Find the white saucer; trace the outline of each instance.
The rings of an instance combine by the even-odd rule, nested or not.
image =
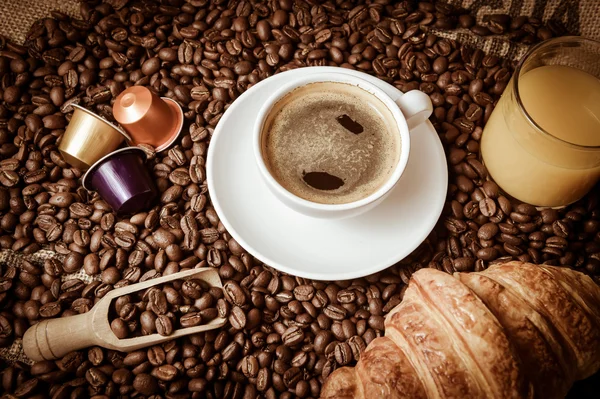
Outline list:
[[[429,121],[411,132],[411,153],[405,172],[391,194],[376,208],[354,218],[338,220],[325,220],[306,217],[286,207],[273,196],[259,174],[252,150],[252,128],[260,107],[271,93],[286,81],[300,75],[332,69],[339,73],[354,74],[377,85],[394,99],[402,95],[400,91],[375,77],[346,69],[330,67],[311,67],[293,70],[275,75],[259,83],[241,95],[224,114],[213,134],[207,156],[207,180],[211,200],[223,224],[242,247],[266,264],[284,272],[300,277],[323,280],[341,280],[355,278],[375,273],[400,261],[420,245],[434,227],[442,211],[447,191],[448,175],[445,154],[437,134]]]

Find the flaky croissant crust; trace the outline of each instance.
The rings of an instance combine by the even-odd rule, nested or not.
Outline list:
[[[563,398],[574,381],[588,377],[600,369],[600,288],[588,276],[570,269],[519,262],[508,262],[477,273],[456,273],[452,276],[434,269],[422,269],[413,274],[403,300],[386,318],[385,335],[370,343],[355,368],[345,367],[337,370],[326,380],[321,393],[321,398],[503,398]]]

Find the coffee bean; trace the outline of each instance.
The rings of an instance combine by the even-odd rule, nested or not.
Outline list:
[[[155,322],[157,318],[155,314],[153,312],[149,311],[145,311],[141,313],[140,317],[140,321],[142,332],[146,335],[154,333],[156,330],[156,326]]]
[[[83,261],[84,257],[79,253],[75,252],[70,252],[65,258],[63,264],[64,271],[67,273],[72,273],[80,270],[83,265]]]
[[[180,323],[181,327],[185,328],[197,326],[201,324],[202,324],[203,320],[201,314],[197,312],[192,312],[194,313],[188,313],[184,315],[180,318]]]
[[[509,254],[513,256],[517,256],[521,254],[523,252],[522,251],[518,246],[511,244],[505,242],[503,245],[504,250]]]
[[[284,345],[289,346],[295,346],[301,343],[304,339],[304,333],[300,327],[296,326],[291,326],[283,333],[282,338]]]
[[[247,320],[246,316],[244,312],[240,307],[236,306],[234,306],[231,311],[231,313],[229,317],[229,320],[233,328],[237,330],[240,330],[246,327]]]
[[[140,357],[141,363],[147,358],[150,363],[151,364],[156,367],[162,365],[165,361],[166,358],[164,350],[161,346],[152,346],[147,351],[146,358],[140,353]]]
[[[483,240],[490,240],[498,233],[499,229],[497,224],[491,223],[487,223],[485,224],[479,228],[478,233],[478,237]]]
[[[59,302],[48,302],[40,307],[39,312],[40,316],[45,318],[49,318],[56,317],[62,311],[61,306]]]
[[[175,243],[176,239],[176,238],[172,233],[167,230],[163,228],[159,228],[159,229],[155,231],[152,235],[154,239],[154,241],[159,247],[164,249],[165,248],[169,245]]]
[[[133,377],[132,372],[125,368],[119,368],[112,373],[112,379],[116,384],[121,385],[126,385],[131,384],[132,380],[133,382]]]
[[[315,291],[313,286],[308,285],[302,285],[295,288],[294,289],[294,296],[300,301],[309,301],[313,298],[314,294]]]
[[[89,384],[93,387],[99,387],[104,385],[108,382],[108,378],[104,372],[97,368],[89,368],[85,374],[85,378]]]
[[[568,243],[568,242],[565,238],[558,236],[553,236],[546,239],[546,248],[555,248],[559,250],[563,250],[567,247]]]
[[[206,244],[212,244],[218,240],[220,235],[219,233],[216,229],[212,228],[207,228],[200,230],[200,239],[201,237],[203,243]]]
[[[555,235],[564,238],[568,238],[568,237],[570,233],[570,228],[567,222],[565,222],[561,220],[557,220],[552,223],[552,229]]]
[[[167,313],[168,309],[168,305],[167,298],[164,292],[159,289],[151,289],[147,291],[145,295],[147,302],[146,309],[150,311],[157,315],[163,315]]]
[[[325,315],[333,320],[343,320],[346,316],[347,312],[346,309],[341,306],[337,305],[334,305],[330,304],[325,307],[323,311]]]
[[[283,375],[283,382],[287,388],[294,388],[298,382],[302,379],[302,370],[299,369],[301,368],[294,367],[290,367]]]
[[[111,329],[117,338],[122,339],[127,338],[129,335],[129,330],[126,323],[123,319],[119,318],[115,318],[111,323]]]
[[[47,374],[55,370],[56,366],[54,362],[50,361],[42,361],[34,363],[31,367],[30,371],[32,375],[40,375]]]
[[[152,75],[158,71],[160,67],[160,61],[157,57],[153,57],[145,61],[142,65],[142,72],[143,74],[148,76]]]
[[[13,171],[7,170],[0,170],[0,184],[1,184],[6,187],[14,187],[19,181],[19,175]]]
[[[155,324],[157,333],[161,335],[166,336],[171,335],[173,332],[173,325],[171,320],[168,316],[164,315],[159,315],[156,319]]]
[[[189,391],[194,392],[203,392],[207,389],[208,384],[207,380],[202,378],[194,378],[189,381],[189,382],[187,387]]]
[[[0,315],[0,338],[5,339],[6,339],[12,336],[13,332],[13,326],[9,319],[3,315],[1,313]]]
[[[267,390],[270,386],[271,384],[271,375],[269,371],[265,368],[261,368],[258,373],[256,379],[256,385],[257,389],[259,392],[263,392]]]
[[[199,299],[201,296],[203,291],[202,286],[200,282],[196,280],[186,280],[182,285],[182,291],[184,295],[190,298],[195,299]]]
[[[127,366],[138,366],[142,364],[147,360],[147,356],[146,351],[140,350],[139,350],[128,353],[123,360],[123,364]]]
[[[352,351],[348,343],[344,342],[337,344],[335,348],[335,358],[336,360],[339,365],[343,366],[349,363],[352,359]]]
[[[555,222],[555,221],[559,219],[559,214],[557,210],[553,209],[544,209],[541,211],[542,221],[545,224],[551,224]]]
[[[470,15],[466,14],[464,14],[459,16],[458,20],[460,27],[465,28],[470,28],[474,26],[476,22],[474,17]]]
[[[158,367],[152,370],[151,375],[161,381],[171,381],[177,377],[178,373],[178,369],[172,365],[166,364]]]
[[[460,257],[453,260],[453,265],[455,270],[459,272],[463,272],[472,271],[475,263],[475,258],[465,257]]]
[[[241,368],[242,372],[246,377],[251,378],[255,377],[258,373],[259,364],[255,356],[249,355],[251,356],[247,356],[242,359]]]
[[[233,304],[237,306],[243,306],[247,300],[243,290],[241,288],[237,283],[233,281],[228,281],[230,282],[225,283],[224,288],[225,297]]]
[[[157,391],[159,386],[155,378],[148,374],[141,373],[141,374],[136,375],[133,381],[133,388],[138,392],[143,395],[147,395],[147,396],[155,394]]]

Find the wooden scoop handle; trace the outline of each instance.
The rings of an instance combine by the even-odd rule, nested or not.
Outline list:
[[[91,317],[92,311],[87,313],[63,318],[44,320],[36,324],[27,330],[23,338],[23,346],[26,356],[33,361],[52,360],[58,359],[70,352],[97,344],[96,336],[91,329]]]

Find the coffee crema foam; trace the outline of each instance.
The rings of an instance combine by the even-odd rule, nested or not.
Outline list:
[[[264,123],[262,133],[262,156],[271,174],[282,186],[293,194],[309,201],[326,204],[340,204],[354,202],[369,196],[380,188],[390,177],[397,165],[400,157],[401,139],[397,124],[391,112],[380,99],[360,88],[346,83],[320,82],[300,87],[287,94],[273,106]],[[329,175],[342,181],[341,187],[324,189],[317,189],[307,183],[307,174],[312,177]]]

